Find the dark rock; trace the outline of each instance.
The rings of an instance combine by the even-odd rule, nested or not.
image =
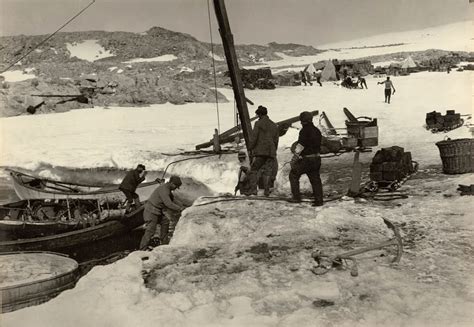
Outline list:
[[[336,303],[335,302],[321,299],[319,299],[312,302],[313,306],[321,308],[321,307],[325,307],[332,306]]]

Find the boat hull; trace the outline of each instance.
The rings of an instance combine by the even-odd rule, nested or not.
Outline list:
[[[143,224],[143,205],[140,208],[126,215],[120,220],[113,220],[102,223],[98,225],[64,233],[54,235],[9,241],[4,241],[0,242],[0,252],[27,251],[53,251],[63,253],[69,253],[63,250],[73,247],[79,246],[120,235],[138,227]]]

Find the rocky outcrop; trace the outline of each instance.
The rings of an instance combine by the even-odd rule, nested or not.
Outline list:
[[[142,73],[132,77],[125,75],[97,75],[97,80],[93,82],[85,78],[75,79],[37,79],[11,83],[3,82],[0,86],[0,117],[43,113],[64,112],[72,109],[89,108],[93,106],[145,106],[153,104],[160,104],[169,102],[175,104],[183,104],[189,102],[215,102],[215,92],[206,85],[197,81],[190,83],[183,81],[170,79],[166,77],[159,77],[153,74]],[[219,101],[226,102],[227,100],[222,94],[218,93]],[[30,109],[36,107],[34,111]]]

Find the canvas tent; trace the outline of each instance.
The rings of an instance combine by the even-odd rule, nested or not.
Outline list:
[[[321,80],[324,81],[335,81],[337,80],[336,69],[332,61],[328,60],[322,72],[321,73]]]
[[[312,76],[313,76],[314,73],[316,73],[316,70],[313,64],[311,63],[307,66],[306,67],[304,71],[309,73],[311,77]]]
[[[401,68],[404,69],[413,68],[417,67],[417,66],[411,56],[408,56],[402,63]]]

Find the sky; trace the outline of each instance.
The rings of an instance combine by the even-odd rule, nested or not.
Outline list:
[[[273,41],[284,43],[297,43],[317,46],[321,44],[353,39],[384,33],[425,28],[470,19],[474,12],[474,4],[467,0],[227,0],[226,4],[235,43],[239,44],[246,43],[266,44]],[[62,31],[76,31],[97,30],[143,32],[154,26],[160,26],[171,30],[188,33],[203,41],[210,40],[207,2],[210,1],[211,18],[214,42],[220,41],[213,6],[213,0],[97,0],[92,6]],[[76,13],[89,4],[92,0],[0,0],[0,35],[16,35],[21,34],[32,35],[52,33]]]

